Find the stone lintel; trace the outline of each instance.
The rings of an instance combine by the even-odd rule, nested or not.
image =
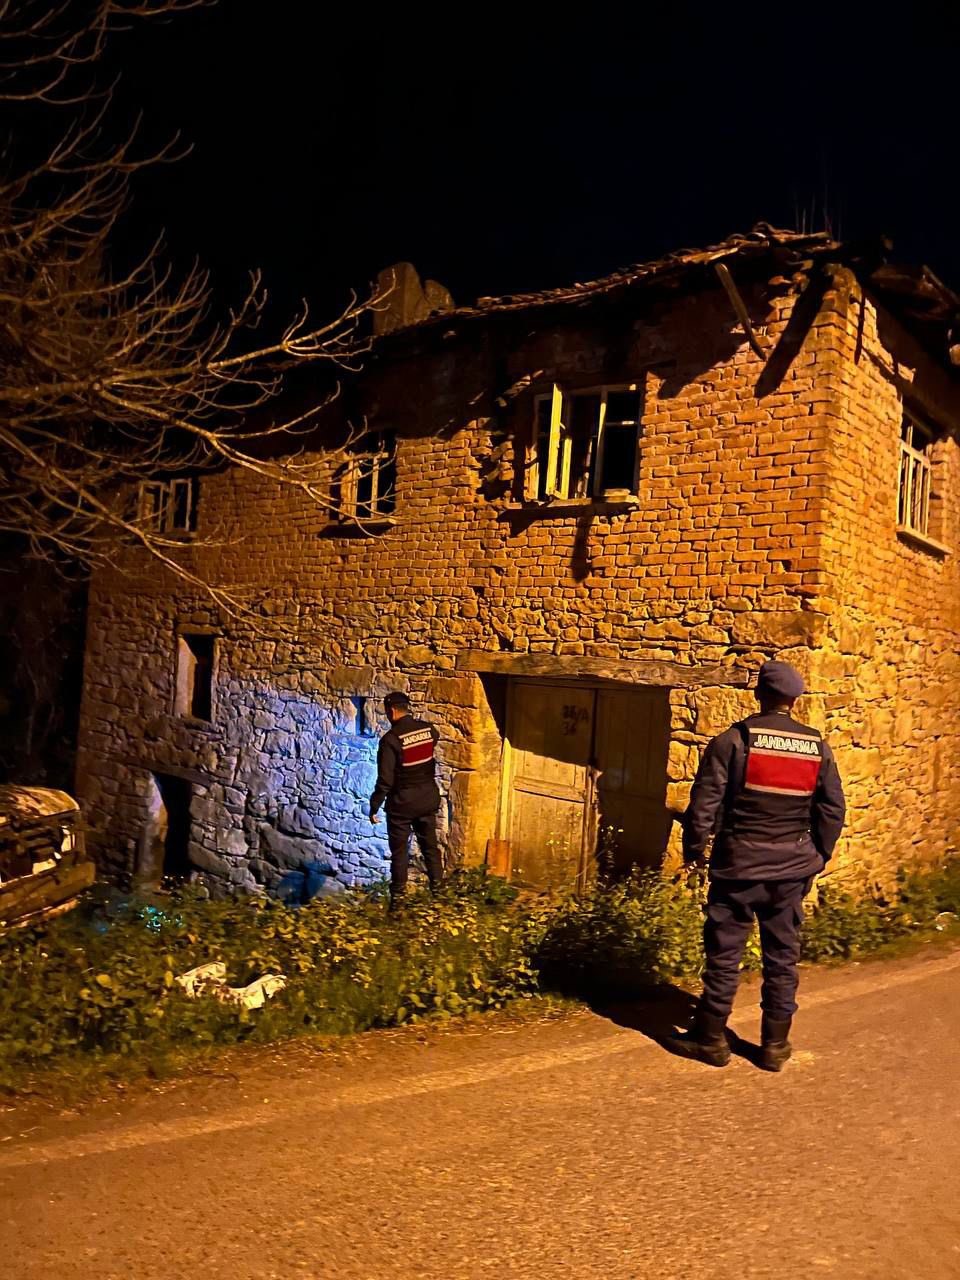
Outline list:
[[[517,654],[483,650],[463,650],[458,654],[456,666],[458,670],[518,677],[607,680],[623,683],[669,687],[734,686],[743,687],[750,685],[755,677],[749,671],[716,665],[685,665],[668,661],[638,660],[621,661],[585,656],[538,654]]]
[[[182,767],[155,759],[140,759],[128,758],[123,762],[128,768],[153,773],[151,774],[178,778],[189,783],[207,788],[221,780],[212,773],[196,769]]]

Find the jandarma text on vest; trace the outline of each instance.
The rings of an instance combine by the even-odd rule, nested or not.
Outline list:
[[[759,749],[781,751],[793,754],[816,756],[821,754],[819,739],[796,736],[789,737],[752,730],[753,738],[752,745]]]

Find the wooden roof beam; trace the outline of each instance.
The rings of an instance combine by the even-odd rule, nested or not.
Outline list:
[[[742,297],[726,264],[722,262],[715,262],[714,267],[715,271],[726,292],[751,347],[761,360],[766,360],[767,352],[761,344],[754,329]]]

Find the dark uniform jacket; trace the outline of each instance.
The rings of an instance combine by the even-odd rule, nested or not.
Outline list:
[[[378,752],[378,778],[370,803],[371,816],[376,814],[385,801],[388,815],[410,818],[420,817],[436,811],[440,804],[440,794],[435,781],[436,766],[435,750],[439,735],[434,725],[408,715],[396,721],[380,742]]]
[[[731,880],[800,880],[820,872],[836,846],[845,818],[845,803],[839,774],[831,750],[818,731],[781,712],[752,715],[711,740],[703,756],[684,818],[683,844],[685,860],[692,861],[702,857],[711,836],[715,838],[710,860],[711,878]]]

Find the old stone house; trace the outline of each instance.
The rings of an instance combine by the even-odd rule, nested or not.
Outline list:
[[[369,883],[385,874],[386,844],[366,819],[383,692],[402,687],[439,727],[447,859],[490,864],[530,886],[584,882],[602,858],[651,864],[676,855],[677,827],[704,742],[753,705],[748,683],[762,659],[783,656],[805,670],[811,691],[802,709],[833,741],[850,801],[849,826],[835,865],[887,874],[899,861],[936,858],[957,841],[960,772],[957,542],[960,535],[956,297],[927,270],[894,266],[883,246],[861,247],[762,228],[704,251],[684,252],[588,284],[457,307],[406,270],[366,366],[337,412],[367,419],[373,433],[347,464],[329,463],[335,511],[241,469],[165,482],[171,528],[223,528],[226,545],[192,552],[199,570],[248,591],[252,608],[278,627],[268,635],[225,615],[131,554],[125,574],[98,574],[91,591],[79,787],[105,866],[149,883],[168,873],[302,897],[336,883]]]

